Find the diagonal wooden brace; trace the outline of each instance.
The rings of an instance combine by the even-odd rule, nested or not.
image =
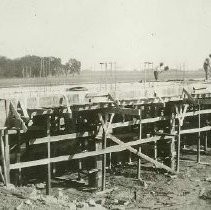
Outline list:
[[[122,141],[120,140],[116,137],[110,134],[109,133],[108,138],[109,138],[116,143],[121,146],[133,153],[142,158],[154,164],[159,167],[164,169],[170,172],[175,174],[177,172],[173,170],[169,167],[153,159],[137,150],[132,147],[127,145]]]
[[[180,107],[180,109],[178,109],[178,106],[175,106],[176,112],[177,117],[176,115],[177,119],[178,118],[180,126],[183,126],[183,122],[185,117],[185,115],[187,111],[187,109],[189,106],[190,105],[186,104],[184,106],[184,110],[181,104]]]
[[[109,123],[106,123],[105,122],[103,119],[102,114],[100,113],[98,113],[99,119],[101,123],[103,129],[105,133],[105,135],[107,135],[109,131],[112,121],[113,121],[114,113],[112,113],[110,118],[109,122],[108,121],[108,114],[105,115],[106,119],[107,117],[106,121],[107,122],[108,122]]]

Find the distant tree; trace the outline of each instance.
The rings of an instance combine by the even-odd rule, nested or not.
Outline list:
[[[26,56],[14,59],[10,59],[6,57],[2,56],[0,56],[0,77],[38,77],[42,76],[42,77],[51,75],[52,76],[61,74],[65,72],[66,75],[71,74],[80,73],[81,67],[81,62],[76,60],[77,59],[70,59],[64,66],[61,62],[61,59],[52,56],[48,57],[41,57],[33,55],[26,55]]]
[[[68,73],[73,74],[73,77],[75,73],[80,74],[81,68],[81,62],[75,59],[71,59],[73,58],[69,59],[69,61],[65,64],[64,69],[65,67],[65,74],[67,75]]]

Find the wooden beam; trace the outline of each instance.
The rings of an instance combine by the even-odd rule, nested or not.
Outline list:
[[[103,154],[102,169],[102,185],[101,190],[104,191],[106,186],[106,154]],[[103,133],[102,144],[102,149],[105,149],[107,145],[107,137],[106,130],[103,129]],[[103,123],[107,124],[108,118],[106,115],[105,120],[105,122]],[[109,114],[105,114],[107,115]]]
[[[47,148],[48,159],[47,170],[47,174],[46,189],[46,194],[49,195],[51,194],[51,160],[50,162],[51,157],[51,153],[50,140],[50,116],[48,116],[47,120],[46,124],[47,122],[47,135],[49,138],[48,137]]]
[[[208,132],[205,132],[205,134],[204,139],[205,137],[204,142],[205,140],[204,145],[204,150],[207,151],[208,147]]]
[[[200,153],[201,139],[201,130],[200,132],[201,124],[201,118],[200,113],[199,111],[198,120],[198,124],[199,130],[198,135],[197,150],[197,163],[201,162],[200,161]],[[199,110],[200,112],[200,108],[201,108],[199,103],[198,108],[199,106]]]
[[[181,136],[181,127],[179,122],[178,124],[178,132],[177,147],[177,163],[176,168],[177,172],[179,172],[180,166],[180,150]]]
[[[127,126],[136,125],[140,124],[140,120],[138,119],[134,122],[135,121],[130,121],[114,123],[111,126],[111,128],[115,128]],[[168,120],[171,118],[169,116],[165,116],[163,117],[158,117],[152,118],[142,119],[142,124],[153,123],[155,122]],[[197,116],[199,113],[200,111],[200,114],[211,114],[211,109],[206,109],[208,110],[193,111],[184,113],[184,116],[187,117],[193,116]],[[178,119],[178,116],[176,116],[176,119]]]
[[[140,179],[141,175],[141,159],[138,155],[137,170],[137,179]],[[139,130],[139,138],[141,141],[142,137],[142,125],[141,121],[142,115],[142,109],[139,109],[139,117],[140,121]],[[139,146],[138,151],[139,152],[141,153],[141,146]]]
[[[123,142],[114,136],[110,134],[109,137],[112,140],[116,143],[120,145],[121,146],[125,147],[125,149],[126,149],[137,155],[142,158],[156,165],[157,166],[162,168],[172,173],[174,173],[176,172],[169,167],[157,161],[142,153],[137,151],[137,150],[130,146],[128,146]]]
[[[170,131],[173,136],[174,134],[174,136],[171,140],[170,151],[171,149],[171,167],[174,171],[175,167],[175,160],[176,156],[175,143],[175,135],[176,137],[175,132],[175,125],[176,119],[175,121],[175,116],[173,108],[172,107],[171,114],[171,118],[170,123],[171,129]]]
[[[98,114],[99,118],[99,119],[103,128],[103,134],[102,145],[102,149],[106,149],[107,145],[107,135],[113,119],[114,115],[114,113],[111,114],[110,119],[110,121],[109,119],[109,115],[107,112],[105,115],[105,121],[104,121],[101,113]],[[101,189],[102,191],[105,190],[106,182],[106,154],[103,154],[102,169],[102,187]],[[109,120],[109,122],[107,121]]]
[[[188,99],[192,104],[197,105],[197,102],[196,101],[191,95],[184,87],[183,90],[183,91],[188,98]]]
[[[52,158],[50,158],[50,162],[54,163],[57,162],[69,161],[74,159],[78,159],[96,156],[109,153],[118,152],[126,150],[125,146],[134,146],[138,145],[155,141],[158,141],[162,139],[160,138],[162,137],[154,136],[156,137],[152,137],[144,139],[133,141],[125,143],[124,148],[122,145],[118,145],[107,147],[106,149],[97,151],[84,152],[76,154],[70,155],[60,156]],[[10,169],[13,170],[19,168],[24,168],[41,165],[44,165],[48,164],[49,160],[48,158],[45,159],[37,160],[26,162],[10,164]],[[169,137],[164,137],[162,140],[165,139],[172,139]]]
[[[112,107],[114,108],[110,108],[109,107],[108,112],[118,114],[131,115],[138,116],[139,114],[139,109],[127,108],[121,108],[123,107],[119,108],[116,108]]]
[[[182,135],[183,134],[198,133],[199,132],[210,131],[211,130],[211,126],[204,126],[206,127],[197,128],[182,130],[181,130],[180,134]]]
[[[21,159],[21,149],[20,145],[21,139],[20,130],[18,130],[17,133],[17,145],[16,158],[16,162],[19,163]],[[16,173],[16,183],[19,187],[22,183],[22,179],[21,174],[22,176],[21,172],[21,168],[19,168]]]
[[[69,134],[67,134],[56,136],[50,136],[39,138],[32,139],[30,140],[30,144],[37,144],[48,143],[48,142],[50,138],[50,142],[54,142],[66,140],[73,140],[80,137],[90,137],[94,135],[94,132],[93,131],[89,131],[87,132],[81,132]]]
[[[6,178],[5,181],[6,179],[6,184],[7,186],[10,182],[10,154],[9,143],[8,134],[8,130],[5,130],[4,133],[4,138],[5,142],[4,147],[5,145],[4,151],[5,155],[6,171]]]
[[[2,167],[3,167],[4,179],[5,183],[4,184],[8,183],[7,176],[7,171],[5,159],[5,154],[4,147],[5,149],[4,145],[3,136],[2,138],[3,134],[1,129],[0,131],[0,141],[1,153]]]

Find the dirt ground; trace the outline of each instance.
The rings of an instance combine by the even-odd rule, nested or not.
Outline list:
[[[89,188],[86,188],[83,183],[79,183],[69,179],[67,175],[53,180],[52,185],[52,196],[45,196],[44,182],[34,185],[29,183],[27,186],[15,187],[12,185],[7,188],[1,185],[0,190],[0,208],[5,209],[82,209],[122,209],[196,209],[211,209],[211,151],[206,154],[201,156],[202,165],[195,162],[196,158],[196,154],[183,154],[180,166],[180,173],[177,175],[173,175],[166,173],[147,164],[143,164],[141,174],[141,180],[136,179],[137,170],[135,164],[131,164],[126,166],[119,166],[107,173],[107,177],[106,190],[103,192],[97,192]]]

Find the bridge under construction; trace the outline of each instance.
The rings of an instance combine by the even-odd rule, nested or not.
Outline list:
[[[0,111],[1,115],[0,126],[0,176],[6,186],[12,181],[18,185],[23,184],[23,176],[35,168],[45,169],[46,185],[46,193],[50,195],[51,187],[51,180],[65,169],[69,171],[77,171],[79,181],[82,173],[88,177],[88,186],[102,190],[106,189],[106,174],[109,169],[125,162],[134,162],[137,166],[137,179],[139,179],[142,170],[141,166],[147,162],[155,167],[173,174],[179,173],[180,165],[180,151],[185,150],[187,145],[196,145],[196,162],[204,164],[200,161],[201,152],[208,150],[211,126],[211,83],[201,81],[188,82],[160,82],[128,83],[116,83],[115,87],[108,83],[104,85],[87,84],[80,87],[67,85],[38,87],[4,88],[0,89]]]

